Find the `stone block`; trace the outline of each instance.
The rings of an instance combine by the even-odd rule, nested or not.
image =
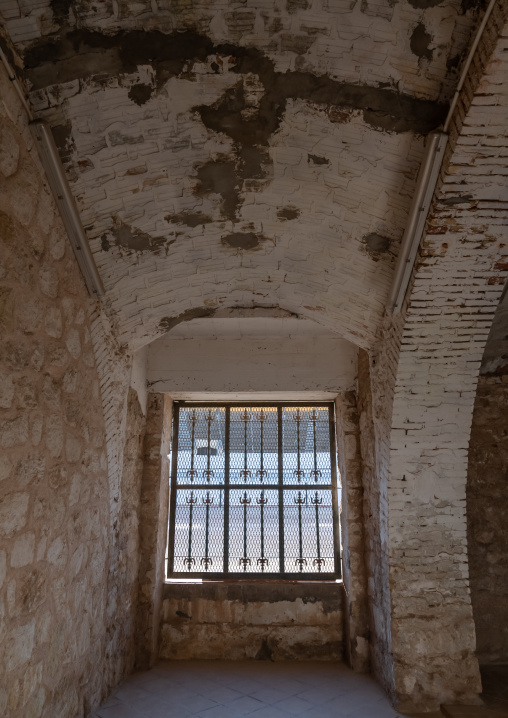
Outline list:
[[[46,333],[50,336],[54,338],[58,338],[62,336],[62,317],[61,310],[57,307],[51,307],[46,311],[45,324]]]
[[[35,545],[35,535],[32,531],[22,535],[17,538],[14,543],[11,551],[10,562],[11,567],[18,568],[28,565],[33,561]]]
[[[28,507],[29,497],[26,493],[19,492],[6,495],[0,499],[0,535],[11,536],[16,532],[23,528],[26,523],[26,516]]]
[[[0,125],[0,171],[6,179],[11,176],[17,171],[20,152],[19,144],[12,130],[5,122]]]
[[[7,671],[11,671],[24,663],[28,662],[32,654],[34,643],[35,620],[27,624],[11,629],[8,634],[6,639],[5,656],[6,656],[5,663]]]

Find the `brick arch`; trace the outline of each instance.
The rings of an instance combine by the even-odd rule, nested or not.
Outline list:
[[[119,341],[128,345],[129,351],[133,352],[150,343],[181,321],[212,315],[222,310],[239,308],[280,309],[302,318],[317,322],[342,338],[360,347],[369,347],[374,340],[376,320],[374,314],[361,305],[358,297],[357,311],[354,315],[351,308],[355,302],[350,302],[347,307],[337,307],[331,298],[315,299],[309,287],[308,294],[304,294],[307,287],[289,283],[283,292],[278,284],[273,290],[269,284],[258,288],[254,285],[258,272],[252,269],[252,277],[238,278],[236,271],[231,270],[220,287],[213,283],[213,276],[199,276],[202,283],[197,293],[188,292],[183,296],[180,284],[165,293],[158,306],[145,308],[129,317],[130,305],[133,309],[137,306],[136,297],[132,296],[132,306],[128,303],[118,311],[119,321]]]
[[[379,540],[371,540],[370,551],[380,560],[374,577],[379,589],[372,597],[374,622],[374,666],[400,710],[435,710],[441,703],[474,702],[482,689],[475,651],[475,632],[469,590],[466,530],[466,484],[469,438],[480,363],[491,324],[507,276],[506,179],[501,173],[508,150],[508,137],[496,118],[507,117],[508,100],[501,87],[508,68],[503,46],[508,36],[506,3],[501,3],[492,15],[458,106],[447,165],[435,201],[403,315],[386,320],[382,348],[370,356],[370,377],[377,471],[374,481],[380,529]]]

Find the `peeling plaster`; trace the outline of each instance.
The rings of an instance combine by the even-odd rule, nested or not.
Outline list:
[[[381,235],[377,233],[373,232],[368,234],[364,239],[367,250],[371,256],[377,258],[379,254],[385,253],[389,250],[390,246],[392,240],[388,237]]]
[[[330,164],[330,160],[324,157],[319,156],[311,154],[308,154],[308,160],[309,164],[311,162],[316,165],[326,165]]]
[[[110,77],[136,71],[138,66],[151,64],[155,72],[157,88],[161,88],[169,78],[181,76],[193,62],[206,62],[210,56],[229,56],[234,64],[229,70],[241,75],[251,73],[257,75],[265,90],[259,106],[259,119],[248,122],[241,116],[245,101],[238,85],[235,94],[226,94],[219,106],[198,108],[205,126],[224,132],[239,143],[266,145],[269,137],[279,126],[289,98],[298,98],[319,104],[334,105],[363,111],[365,122],[374,128],[396,132],[410,131],[425,134],[439,125],[447,110],[443,104],[417,98],[386,87],[376,87],[337,81],[327,76],[318,76],[310,72],[276,72],[274,62],[258,49],[226,43],[215,45],[209,37],[193,30],[165,34],[159,31],[122,31],[113,36],[87,30],[75,30],[58,39],[42,39],[27,50],[24,57],[26,73],[35,90],[55,84],[106,74]]]
[[[259,246],[260,242],[268,240],[268,238],[253,232],[235,232],[222,237],[222,242],[227,244],[233,248],[245,250],[253,249]]]
[[[166,215],[164,218],[167,222],[175,224],[184,225],[193,228],[211,223],[213,221],[210,216],[197,212],[182,212],[174,215]]]
[[[205,317],[210,317],[214,315],[216,309],[204,307],[187,310],[175,317],[165,317],[160,320],[159,325],[159,331],[163,333],[168,332],[174,327],[182,322],[191,321],[189,320]]]
[[[129,251],[138,252],[151,251],[149,252],[158,253],[165,247],[169,247],[175,240],[167,241],[165,237],[154,237],[147,233],[133,227],[125,223],[118,217],[114,217],[114,226],[108,233],[104,233],[101,238],[101,246],[104,251],[109,251],[112,244]]]
[[[132,86],[128,94],[129,98],[134,102],[140,106],[146,103],[151,97],[153,93],[153,89],[150,85],[143,83],[139,83]]]
[[[281,209],[277,211],[277,218],[283,221],[288,221],[293,220],[298,218],[300,214],[300,210],[297,208],[288,206]]]
[[[433,50],[429,48],[432,41],[432,36],[427,32],[424,23],[419,23],[415,28],[410,39],[410,47],[412,52],[421,59],[425,59],[431,61],[433,57]]]

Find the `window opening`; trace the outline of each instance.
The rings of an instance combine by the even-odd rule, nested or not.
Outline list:
[[[336,579],[340,577],[340,553],[334,413],[333,404],[210,404],[175,402],[174,411],[167,574],[169,578],[256,578]]]

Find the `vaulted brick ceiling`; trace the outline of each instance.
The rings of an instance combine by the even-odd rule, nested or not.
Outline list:
[[[246,0],[242,2],[203,0],[27,1],[0,0],[7,30],[21,55],[35,113],[51,123],[106,291],[108,303],[121,339],[134,350],[164,332],[176,317],[203,316],[222,306],[276,306],[317,320],[360,346],[370,346],[385,304],[423,150],[424,135],[441,124],[456,83],[460,57],[468,44],[478,8],[468,0]]]

